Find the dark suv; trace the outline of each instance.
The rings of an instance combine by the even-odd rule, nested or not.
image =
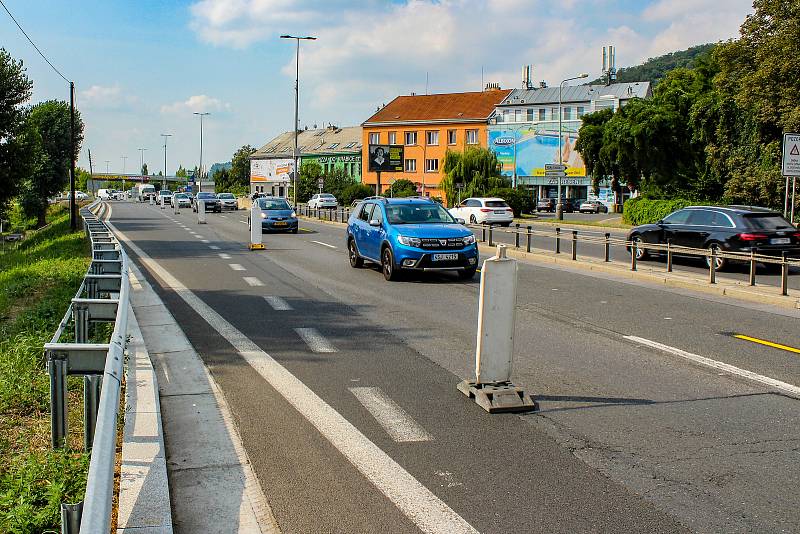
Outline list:
[[[197,211],[197,203],[202,201],[205,205],[204,207],[206,212],[215,212],[222,213],[222,206],[220,201],[214,193],[208,192],[198,192],[194,200],[193,211]]]
[[[735,205],[726,207],[712,206],[694,206],[681,209],[672,213],[656,223],[634,227],[629,233],[627,238],[630,242],[664,244],[669,243],[677,246],[708,249],[715,248],[722,251],[749,252],[753,251],[758,254],[780,256],[785,252],[792,256],[800,255],[800,231],[780,214],[765,208]],[[646,259],[655,252],[637,247],[637,259]],[[723,268],[728,261],[724,258],[717,258],[717,269]],[[706,264],[710,265],[711,258],[706,255]]]

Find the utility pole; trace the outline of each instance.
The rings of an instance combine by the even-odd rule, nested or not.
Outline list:
[[[172,136],[172,134],[160,134],[164,139],[164,175],[162,179],[162,189],[166,189],[167,166],[167,143],[168,137]]]
[[[138,148],[138,149],[140,152],[140,172],[143,174],[144,165],[143,154],[147,149],[148,148]]]
[[[92,182],[92,186],[91,190],[93,196],[95,193],[96,188],[94,188],[93,167],[91,154],[91,150],[87,149],[88,154],[88,158],[90,170],[90,176],[89,180],[93,181]],[[87,182],[87,187],[88,185],[88,180]]]
[[[71,147],[70,186],[70,199],[69,203],[70,213],[70,227],[73,232],[77,230],[77,218],[75,192],[75,155],[76,151],[75,140],[75,127],[74,88],[74,82],[70,82],[70,143]]]
[[[211,113],[208,112],[193,112],[200,117],[200,162],[198,170],[198,176],[196,177],[197,187],[197,191],[198,193],[202,191],[203,164],[203,118]]]
[[[563,80],[559,86],[559,104],[558,108],[559,118],[559,141],[558,145],[559,151],[559,164],[563,166],[563,155],[562,142],[563,138],[562,123],[563,116],[562,103],[562,90],[565,83],[569,81],[588,77],[588,73],[582,73],[580,75]],[[556,211],[558,220],[563,220],[562,191],[562,176],[559,174],[557,182],[557,196]]]
[[[125,180],[126,164],[127,156],[121,156],[123,163],[122,183],[122,189],[125,190]]]

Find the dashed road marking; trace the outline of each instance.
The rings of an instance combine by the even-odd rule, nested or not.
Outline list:
[[[295,328],[295,330],[298,334],[306,343],[313,352],[318,353],[334,353],[338,351],[327,339],[314,328]]]
[[[353,387],[348,388],[384,429],[395,442],[415,442],[430,441],[434,438],[406,412],[378,387]]]
[[[337,247],[323,242],[317,241],[312,240],[311,242],[327,247],[332,249],[336,249]]]
[[[246,225],[249,224],[245,221],[238,221],[241,223]]]
[[[209,245],[209,248],[212,250],[220,250],[220,247],[215,245]]]
[[[278,296],[264,296],[265,300],[269,303],[272,308],[277,311],[289,311],[293,309],[284,299]]]
[[[209,241],[211,240],[204,239],[202,239],[201,242],[206,244],[211,242]]]
[[[264,286],[264,283],[257,278],[255,277],[243,277],[243,280],[249,285],[253,287]]]
[[[221,259],[225,259],[226,260],[231,259],[231,257],[229,254],[225,253],[220,253],[218,254]]]
[[[235,271],[244,271],[247,269],[240,264],[231,263],[233,264],[228,264],[231,269]]]

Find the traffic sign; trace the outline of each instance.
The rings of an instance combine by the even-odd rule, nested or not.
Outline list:
[[[800,176],[800,134],[796,133],[785,133],[783,139],[782,176]]]
[[[323,186],[324,184],[324,178],[321,178],[321,176],[318,180],[318,184],[319,186]]]
[[[545,171],[560,171],[562,172],[567,170],[567,165],[563,164],[545,164]]]
[[[545,176],[559,177],[566,177],[567,175],[565,171],[561,170],[546,170],[545,172]]]

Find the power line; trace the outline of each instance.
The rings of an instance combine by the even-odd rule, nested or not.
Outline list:
[[[63,79],[68,83],[71,83],[50,61],[43,53],[28,35],[6,6],[3,0],[0,0],[0,4],[8,14],[9,16],[19,29],[48,65]]]

